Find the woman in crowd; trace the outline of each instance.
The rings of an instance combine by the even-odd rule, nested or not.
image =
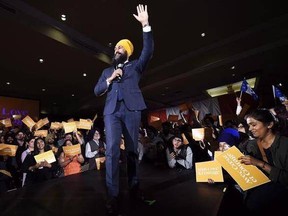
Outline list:
[[[268,109],[257,109],[246,116],[246,120],[250,130],[255,139],[256,140],[250,140],[245,151],[248,155],[241,156],[239,159],[243,164],[256,166],[260,169],[268,176],[271,181],[270,183],[264,184],[252,189],[248,190],[245,199],[246,206],[254,213],[259,214],[270,214],[281,209],[287,210],[287,204],[285,204],[288,196],[287,190],[288,186],[288,138],[279,134],[279,121]]]
[[[181,135],[176,135],[172,140],[172,145],[174,146],[168,146],[168,148],[166,150],[167,159],[169,167],[172,168],[191,169],[192,169],[193,163],[193,154],[191,149],[188,145],[184,145],[183,143],[183,139]]]
[[[53,174],[56,167],[56,163],[55,162],[50,164],[46,160],[41,162],[37,163],[34,156],[41,154],[50,150],[51,150],[50,146],[46,144],[43,138],[36,138],[34,144],[34,151],[27,154],[23,162],[22,167],[23,172],[27,173],[26,178],[24,184],[24,186],[31,185],[37,183],[43,182],[45,181],[53,178]]]
[[[62,152],[61,153],[59,159],[59,163],[61,167],[63,167],[64,172],[64,176],[66,176],[79,173],[81,172],[81,165],[84,161],[84,158],[82,154],[81,153],[77,155],[71,156],[69,156],[65,155],[64,151]],[[66,146],[72,146],[73,144],[71,140],[66,140],[63,145]]]
[[[33,136],[32,138],[28,139],[28,145],[26,150],[22,152],[21,157],[21,163],[22,161],[21,167],[27,155],[34,151],[34,147],[35,139]],[[27,173],[23,172],[22,181],[22,188],[25,184],[25,181]]]

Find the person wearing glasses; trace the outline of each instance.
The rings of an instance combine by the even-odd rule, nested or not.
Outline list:
[[[171,168],[188,169],[192,169],[193,165],[193,153],[191,149],[188,145],[184,145],[183,143],[183,139],[181,135],[175,135],[173,139],[172,140],[172,146],[168,146],[167,150],[166,148],[166,153],[168,165]]]
[[[88,157],[89,169],[90,170],[95,170],[96,168],[96,162],[95,160],[96,158],[105,157],[106,145],[106,144],[101,138],[100,130],[96,128],[92,130],[91,130],[89,134],[89,140],[86,145],[85,150],[85,155],[87,159]]]

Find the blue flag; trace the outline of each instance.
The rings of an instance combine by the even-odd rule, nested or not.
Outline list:
[[[279,102],[283,102],[287,100],[287,97],[283,94],[281,90],[273,85],[272,86],[274,98],[277,98],[281,101]]]
[[[252,96],[254,100],[257,100],[258,99],[258,95],[255,93],[246,80],[247,79],[244,79],[241,86],[241,91],[246,93]]]

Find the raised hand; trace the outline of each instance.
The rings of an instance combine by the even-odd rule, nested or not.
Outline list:
[[[141,23],[143,27],[147,25],[149,25],[148,20],[148,16],[149,18],[148,14],[147,5],[144,6],[144,5],[139,4],[137,7],[137,15],[135,14],[132,15]]]

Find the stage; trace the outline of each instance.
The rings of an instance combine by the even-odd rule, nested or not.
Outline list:
[[[194,170],[178,170],[155,166],[148,163],[140,163],[140,169],[141,187],[148,201],[144,203],[135,204],[129,200],[129,194],[127,188],[127,181],[124,167],[121,169],[120,210],[122,215],[132,216],[163,215],[184,215],[203,216],[224,215],[223,208],[223,201],[225,188],[225,184],[196,183]],[[30,187],[26,187],[0,194],[0,211],[2,216],[39,216],[53,216],[57,215],[74,216],[106,215],[105,204],[106,197],[105,184],[105,170],[93,170],[70,176],[50,180],[44,183],[34,185]]]

